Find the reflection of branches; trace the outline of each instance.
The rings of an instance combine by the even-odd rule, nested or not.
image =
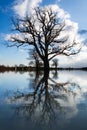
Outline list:
[[[76,93],[76,89],[74,92],[74,90],[76,87],[78,91],[78,88],[80,91],[80,86],[78,84],[69,82],[62,83],[58,83],[52,79],[50,78],[49,78],[52,82],[53,83],[55,84],[49,84],[52,86],[53,90],[57,91],[61,90],[60,91],[70,94],[71,92],[75,97]]]
[[[53,72],[52,70],[53,79],[58,79],[58,72],[56,68]]]
[[[27,80],[29,80],[29,87],[33,88],[35,91],[36,86],[37,86],[39,81],[42,77],[43,75],[43,71],[32,71],[34,72],[29,72],[29,76],[32,78]]]
[[[52,121],[52,120],[56,119],[56,112],[60,114],[60,112],[63,112],[64,114],[65,109],[62,108],[64,108],[63,103],[61,106],[61,101],[64,102],[68,102],[68,97],[72,94],[74,98],[76,94],[77,89],[79,92],[80,90],[80,86],[74,83],[67,82],[63,83],[56,82],[56,81],[49,77],[48,78],[43,76],[40,80],[39,78],[37,85],[32,89],[34,89],[33,92],[26,93],[18,91],[15,93],[13,98],[11,99],[16,102],[18,101],[19,105],[16,108],[16,112],[19,113],[25,114],[25,115],[34,119],[33,117],[34,117],[40,116],[40,123],[42,123],[42,121],[47,122]],[[36,83],[36,80],[35,81]]]
[[[42,119],[49,117],[50,119],[50,115],[52,119],[52,112],[54,115],[53,106],[54,105],[52,105],[54,101],[53,98],[48,91],[48,87],[47,86],[48,82],[48,78],[46,81],[44,78],[44,76],[38,83],[38,84],[35,89],[34,92],[26,94],[27,93],[22,93],[18,91],[16,92],[13,98],[13,101],[17,101],[17,100],[21,99],[21,102],[23,102],[23,104],[17,107],[17,112],[21,112],[27,114],[31,116],[34,115],[34,114],[36,110],[36,109],[40,108],[42,113],[41,114]],[[45,80],[45,82],[43,81]]]

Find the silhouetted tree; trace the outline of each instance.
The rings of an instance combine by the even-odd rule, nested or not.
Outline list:
[[[18,18],[15,20],[13,20],[14,28],[15,31],[16,29],[16,34],[14,34],[12,35],[10,40],[12,44],[8,45],[11,46],[17,46],[17,47],[29,45],[29,46],[32,45],[35,49],[39,57],[40,57],[44,64],[44,71],[49,72],[49,61],[55,57],[55,56],[60,55],[64,55],[68,56],[76,54],[81,50],[76,47],[77,44],[79,44],[74,41],[71,43],[68,41],[68,37],[66,36],[61,36],[61,33],[65,33],[62,31],[66,30],[66,26],[64,22],[62,22],[62,20],[57,17],[57,13],[53,12],[51,8],[50,9],[44,8],[36,8],[35,10],[34,8],[34,13],[29,16],[28,15],[24,18]],[[18,30],[18,34],[17,32]]]
[[[58,66],[58,58],[57,60],[56,58],[52,60],[53,64],[51,65],[54,66],[56,69]]]
[[[29,51],[29,58],[27,59],[30,59],[29,65],[34,65],[36,68],[36,70],[39,70],[37,69],[43,65],[43,64],[39,56],[38,57],[38,53],[37,53],[35,48]]]

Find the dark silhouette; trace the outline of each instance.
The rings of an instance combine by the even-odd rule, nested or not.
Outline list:
[[[68,56],[76,54],[80,51],[80,47],[78,50],[76,47],[78,43],[77,44],[74,40],[71,44],[68,40],[68,38],[67,36],[63,36],[60,38],[61,31],[63,33],[64,30],[66,30],[66,27],[64,22],[62,22],[62,20],[57,17],[57,13],[55,13],[51,10],[53,9],[40,8],[36,8],[35,10],[34,8],[34,14],[31,14],[31,16],[27,16],[23,19],[18,18],[15,20],[13,20],[13,24],[15,29],[14,30],[19,32],[19,36],[14,34],[15,35],[12,35],[10,40],[12,44],[7,45],[10,46],[15,46],[19,47],[22,46],[27,47],[25,46],[30,46],[30,45],[34,47],[38,55],[43,62],[44,64],[44,71],[49,73],[49,61],[55,57],[55,56],[59,55],[63,55]]]
[[[37,53],[35,48],[29,51],[29,56],[28,60],[30,60],[29,65],[31,65],[32,67],[32,65],[36,67],[36,71],[38,71],[40,67],[43,67],[43,64],[39,56],[38,57],[38,53]]]
[[[9,72],[9,71],[18,72],[23,72],[21,73],[26,72],[28,72],[26,71],[31,72],[32,71],[33,73],[33,71],[37,73],[40,73],[38,72],[39,70],[43,71],[43,70],[42,66],[41,68],[42,64],[39,65],[40,69],[39,67],[37,72],[36,69],[36,67],[28,66],[26,66],[21,64],[18,66],[19,65],[11,66],[0,65],[0,73]],[[62,70],[60,71],[65,70],[69,70],[67,71],[74,70],[78,70],[87,71],[87,67],[77,68],[70,68],[72,67],[68,68],[62,68],[58,67],[57,69],[55,68],[50,68],[50,71],[54,72],[52,73],[55,74],[54,76],[58,75],[57,74],[57,70]],[[41,66],[40,67],[40,65],[41,65]],[[47,75],[48,75],[48,74],[47,73]]]
[[[53,64],[51,65],[54,66],[57,70],[58,66],[58,58],[57,60],[56,58],[52,60]]]
[[[49,124],[51,122],[56,121],[56,119],[60,121],[61,118],[63,118],[62,114],[63,115],[65,116],[67,112],[66,109],[67,108],[63,106],[60,101],[64,102],[68,102],[68,96],[73,95],[74,98],[76,96],[76,92],[72,89],[75,88],[80,91],[80,86],[78,84],[69,82],[61,83],[57,82],[52,78],[48,77],[44,77],[44,75],[38,75],[41,73],[37,73],[39,74],[36,74],[35,78],[32,82],[31,86],[32,86],[34,91],[32,92],[25,93],[20,91],[17,91],[11,99],[10,99],[12,104],[12,102],[16,102],[18,101],[19,105],[17,105],[15,109],[17,114],[25,114],[23,115],[27,117],[27,119],[34,119],[33,121],[36,121],[36,125],[38,121],[42,125],[45,123]],[[38,111],[40,117],[36,119],[35,119],[35,115],[37,115]],[[21,102],[20,104],[19,102],[20,100]],[[69,111],[70,113],[70,108]]]

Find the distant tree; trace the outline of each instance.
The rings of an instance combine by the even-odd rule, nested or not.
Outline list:
[[[39,67],[42,67],[43,65],[43,64],[35,48],[33,49],[30,51],[29,52],[29,58],[27,59],[30,59],[29,65],[34,65],[38,71]]]
[[[34,8],[34,13],[29,16],[28,15],[24,18],[18,18],[15,20],[13,20],[14,29],[16,32],[17,33],[12,35],[10,40],[12,44],[9,45],[12,46],[18,46],[16,47],[24,46],[28,45],[28,46],[32,45],[35,49],[39,57],[40,57],[44,64],[44,70],[45,72],[49,72],[49,61],[55,57],[55,56],[60,55],[64,55],[68,56],[76,54],[80,51],[80,47],[78,50],[77,46],[78,42],[77,44],[74,40],[71,44],[68,40],[68,37],[64,36],[61,36],[61,34],[64,34],[64,30],[66,30],[66,27],[65,22],[64,22],[60,19],[57,17],[57,13],[56,13],[50,8],[51,9],[45,8],[36,8],[35,10]]]
[[[56,58],[52,60],[53,64],[51,65],[54,66],[56,69],[58,66],[58,59]]]
[[[29,66],[30,66],[34,65],[34,61],[29,61]]]
[[[25,67],[25,65],[24,64],[20,64],[19,67]]]

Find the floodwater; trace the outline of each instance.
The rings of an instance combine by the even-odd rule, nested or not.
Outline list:
[[[83,130],[87,130],[87,72],[85,71],[51,71],[48,78],[43,77],[43,72],[37,72],[39,73],[31,72],[26,72],[22,73],[16,72],[18,73],[12,72],[6,73],[0,73],[0,130],[78,130],[76,129]]]

